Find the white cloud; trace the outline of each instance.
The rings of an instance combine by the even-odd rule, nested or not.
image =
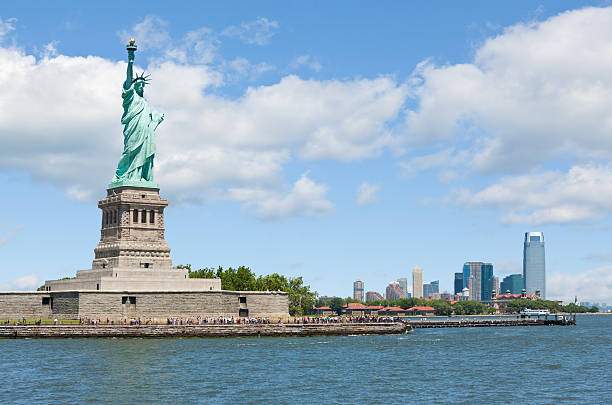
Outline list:
[[[522,267],[522,263],[517,261],[498,261],[494,263],[495,274],[500,276],[500,282],[506,275],[513,274],[522,274],[523,270]]]
[[[260,17],[253,21],[240,24],[240,26],[231,26],[225,29],[222,33],[222,35],[233,37],[237,37],[248,44],[259,45],[263,45],[267,44],[270,38],[275,35],[279,25],[277,21],[271,21],[266,18]]]
[[[411,176],[426,170],[450,167],[455,167],[462,164],[465,164],[469,157],[466,151],[455,152],[454,148],[449,148],[429,154],[413,157],[412,159],[400,163],[400,167],[402,168],[402,174],[406,176]]]
[[[298,216],[316,217],[321,216],[330,212],[334,209],[334,204],[325,198],[327,187],[316,183],[309,178],[306,172],[295,183],[291,191],[284,195],[282,193],[269,191],[264,189],[250,188],[236,188],[228,190],[232,199],[245,202],[246,206],[254,210],[261,219],[268,220],[279,220],[287,217]]]
[[[140,51],[147,50],[164,49],[169,47],[171,43],[171,39],[168,30],[167,31],[168,24],[165,20],[153,15],[148,15],[141,22],[137,23],[129,30],[121,30],[118,34],[123,44],[127,44],[130,39],[134,38]]]
[[[39,276],[33,273],[30,273],[0,285],[0,291],[15,291],[30,290],[34,290],[40,286],[41,282]]]
[[[437,66],[427,61],[419,65],[411,80],[413,93],[419,107],[407,114],[407,133],[414,144],[435,145],[442,150],[452,145],[462,145],[470,157],[464,165],[479,172],[521,172],[530,171],[550,159],[607,159],[612,157],[612,119],[609,112],[612,101],[612,51],[612,8],[586,8],[579,10],[565,12],[541,22],[518,24],[508,28],[501,34],[489,39],[477,50],[471,63]]]
[[[8,18],[4,20],[0,16],[0,41],[9,33],[14,30],[15,30],[15,23],[17,22],[17,18]]]
[[[380,190],[381,186],[377,184],[369,184],[368,182],[364,182],[360,184],[357,190],[357,197],[356,201],[358,205],[363,206],[370,205],[378,201],[378,196],[377,198],[376,193]]]
[[[612,266],[605,266],[575,274],[550,273],[547,277],[547,299],[561,300],[573,302],[576,295],[579,301],[601,301],[609,303],[612,301]]]
[[[0,247],[9,243],[13,241],[16,233],[24,227],[24,224],[0,224],[0,229],[3,229],[0,233]]]
[[[289,64],[289,68],[293,70],[298,69],[302,67],[306,67],[314,71],[318,72],[322,69],[322,65],[320,63],[317,58],[310,55],[302,55],[297,57]]]
[[[464,189],[458,193],[456,202],[473,207],[492,207],[506,212],[502,222],[518,224],[537,225],[549,223],[565,223],[578,222],[603,217],[612,213],[612,167],[608,166],[574,166],[566,173],[555,171],[504,177],[496,184],[474,193]]]
[[[232,189],[256,189],[273,193],[282,188],[283,168],[295,158],[304,160],[329,159],[349,161],[375,157],[399,141],[386,130],[386,123],[398,117],[408,89],[391,78],[315,81],[288,75],[275,84],[248,88],[243,95],[235,99],[214,94],[210,90],[223,84],[223,75],[216,66],[204,63],[206,51],[200,51],[201,59],[189,59],[180,55],[168,56],[172,49],[164,48],[165,35],[154,36],[148,47],[161,47],[164,58],[154,59],[147,69],[154,81],[144,92],[153,108],[165,113],[166,118],[156,133],[157,149],[155,179],[173,199],[201,202],[233,194],[225,191]],[[0,169],[17,169],[31,174],[35,180],[52,183],[65,190],[72,199],[87,200],[100,196],[113,174],[122,150],[121,102],[120,90],[125,74],[126,63],[95,57],[71,57],[53,52],[39,59],[17,48],[0,48],[0,105]],[[140,30],[148,32],[161,24],[153,20]],[[308,215],[319,211],[305,204],[303,208]],[[245,69],[266,70],[265,66],[250,66]],[[282,212],[294,213],[297,209],[287,209]]]

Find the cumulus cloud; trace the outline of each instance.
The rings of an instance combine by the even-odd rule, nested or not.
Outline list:
[[[280,27],[277,21],[269,20],[263,17],[260,17],[253,21],[243,23],[238,26],[231,26],[225,29],[221,34],[230,37],[236,37],[248,44],[259,45],[259,46],[267,44],[270,38],[276,34],[276,30]]]
[[[38,275],[34,273],[30,273],[7,282],[0,285],[0,291],[15,291],[30,290],[34,290],[40,286],[41,281]]]
[[[363,206],[370,205],[378,201],[378,196],[377,198],[376,193],[380,190],[381,186],[377,184],[369,184],[368,182],[364,182],[360,184],[357,190],[357,199],[356,201],[358,205]]]
[[[605,266],[575,274],[550,273],[547,277],[547,298],[573,302],[574,297],[578,297],[579,301],[602,301],[608,303],[612,301],[612,266]]]
[[[435,145],[442,150],[452,145],[461,145],[470,158],[464,162],[471,170],[488,173],[531,171],[550,159],[607,159],[612,157],[612,119],[610,113],[612,102],[612,52],[612,8],[587,8],[563,13],[543,21],[517,24],[506,29],[501,34],[489,39],[477,50],[471,63],[437,66],[427,60],[419,65],[410,81],[418,107],[407,112],[406,129],[412,142],[417,145]]]
[[[275,194],[283,186],[283,168],[294,159],[308,161],[323,159],[350,161],[374,157],[397,144],[397,138],[386,129],[387,122],[397,119],[408,89],[392,78],[315,81],[288,75],[272,85],[250,87],[238,98],[217,95],[211,90],[223,84],[225,76],[219,65],[209,64],[205,45],[196,59],[185,57],[168,47],[166,34],[152,35],[148,47],[159,49],[161,57],[152,59],[146,70],[152,74],[153,82],[144,92],[152,107],[164,113],[166,118],[156,133],[157,149],[155,179],[173,199],[203,202],[222,196],[236,195],[226,191],[242,189],[262,190],[269,194],[255,205],[262,217],[274,217],[267,208],[282,198]],[[0,105],[0,168],[22,170],[32,175],[35,180],[55,184],[76,200],[91,200],[98,197],[110,180],[122,151],[121,86],[125,76],[125,62],[95,57],[70,57],[54,51],[39,59],[15,47],[0,47]],[[278,211],[293,215],[299,208],[312,215],[328,210],[329,206],[321,199],[302,206],[289,197]],[[166,29],[163,22],[150,18],[134,30],[141,33]],[[199,47],[197,38],[207,37],[208,30],[194,30],[192,48]],[[267,66],[243,67],[249,62],[238,61],[233,69],[266,70]],[[306,178],[295,184],[320,186]]]
[[[309,178],[306,172],[294,183],[293,187],[289,193],[284,194],[263,189],[251,188],[236,188],[228,190],[232,199],[245,202],[246,206],[255,211],[259,217],[265,220],[276,220],[293,216],[301,216],[318,217],[330,212],[334,209],[334,204],[325,198],[327,187],[316,183]]]
[[[503,178],[497,183],[477,192],[463,190],[459,192],[456,201],[471,207],[491,207],[507,212],[501,221],[515,224],[538,225],[550,223],[569,223],[604,217],[612,212],[612,167],[608,166],[574,166],[566,173],[554,171],[513,176]]]

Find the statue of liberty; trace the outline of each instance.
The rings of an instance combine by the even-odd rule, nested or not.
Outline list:
[[[154,132],[159,124],[163,121],[164,115],[151,108],[143,96],[145,86],[149,80],[143,73],[134,77],[133,68],[134,54],[137,48],[134,39],[131,39],[129,44],[126,48],[128,52],[128,59],[127,74],[122,93],[123,103],[123,114],[121,122],[124,126],[123,132],[124,138],[124,150],[109,188],[124,186],[136,186],[158,188],[157,184],[153,182],[153,164],[156,148],[154,140]]]

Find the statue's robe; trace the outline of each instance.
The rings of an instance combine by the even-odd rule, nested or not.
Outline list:
[[[163,115],[157,111],[151,109],[147,101],[135,91],[133,82],[126,90],[125,86],[122,94],[124,111],[121,122],[124,126],[124,150],[113,179],[113,183],[124,181],[153,181],[153,161],[156,149],[154,138],[154,131],[163,119]]]

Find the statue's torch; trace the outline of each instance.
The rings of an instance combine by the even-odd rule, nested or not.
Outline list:
[[[132,37],[132,39],[130,39],[129,43],[126,47],[126,49],[128,52],[128,57],[129,61],[133,61],[134,59],[134,54],[137,49],[137,46],[135,45],[135,41]]]

